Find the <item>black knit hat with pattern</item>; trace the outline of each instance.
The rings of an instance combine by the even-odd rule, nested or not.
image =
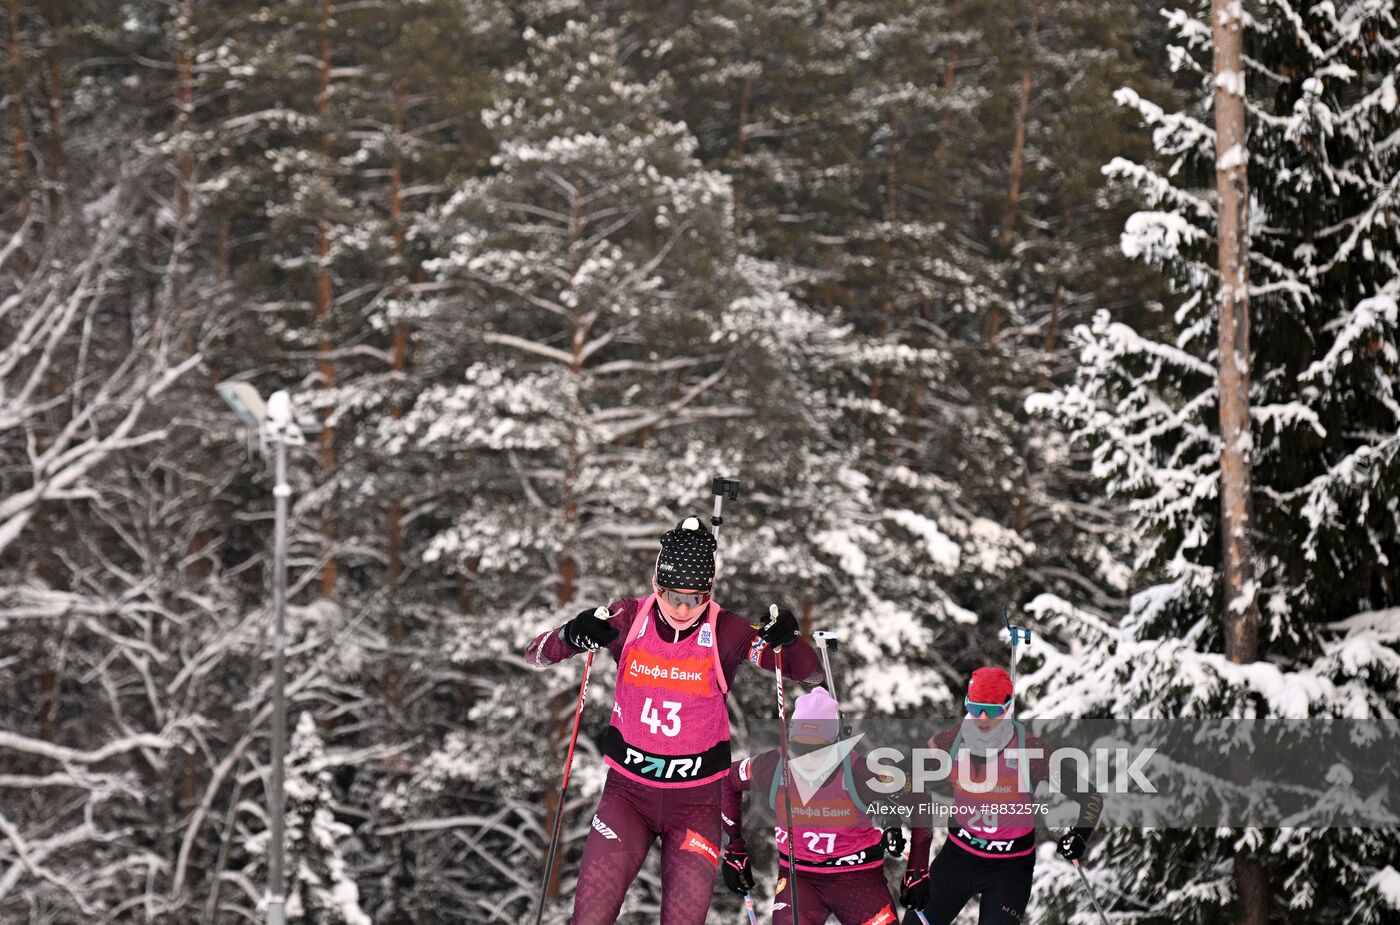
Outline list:
[[[655,579],[659,587],[676,589],[711,590],[715,579],[715,553],[718,545],[710,532],[704,528],[697,517],[688,517],[661,537],[661,548],[657,561]]]

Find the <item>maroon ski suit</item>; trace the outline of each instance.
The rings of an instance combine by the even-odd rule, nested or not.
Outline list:
[[[627,891],[656,839],[661,840],[662,925],[704,925],[720,860],[720,804],[722,779],[730,764],[726,703],[729,684],[740,664],[747,660],[765,671],[774,671],[775,656],[744,616],[717,608],[685,631],[672,630],[654,606],[648,614],[638,614],[646,597],[615,601],[609,607],[618,636],[608,648],[620,666],[626,656],[627,672],[620,671],[612,721],[602,740],[602,751],[610,769],[582,858],[571,925],[610,925],[616,921]],[[667,751],[628,740],[629,728],[637,740],[638,723],[669,736],[693,723],[706,727],[706,737],[699,747]],[[540,669],[578,654],[564,641],[561,628],[541,634],[525,649],[526,662]],[[801,637],[782,651],[784,676],[800,682],[819,675],[821,663],[808,642]],[[636,701],[646,694],[650,695],[638,711]],[[705,714],[691,719],[686,712]]]
[[[822,925],[834,916],[841,925],[894,925],[898,920],[883,870],[883,833],[873,825],[868,807],[884,798],[870,787],[864,757],[854,751],[838,764],[805,804],[796,789],[793,794],[793,826],[797,829],[796,878],[791,875],[786,844],[788,836],[782,798],[779,752],[774,750],[734,763],[724,782],[722,821],[731,847],[744,848],[742,825],[743,798],[746,791],[755,790],[776,814],[779,849],[779,876],[772,915],[773,925],[790,925],[793,921],[791,890],[797,888],[799,925]],[[812,749],[795,746],[794,758]]]
[[[1003,817],[980,810],[976,813],[948,818],[948,839],[929,863],[935,820],[927,817],[913,822],[908,872],[916,875],[927,870],[930,896],[922,911],[925,920],[919,923],[914,909],[907,911],[904,925],[950,925],[973,896],[980,896],[979,925],[1021,925],[1031,893],[1036,844],[1035,815],[1027,813],[1010,813]],[[1005,751],[997,757],[998,768],[989,770],[983,757],[973,756],[971,776],[974,781],[992,781],[997,788],[970,801],[974,810],[979,805],[1034,803],[1034,787],[1049,780],[1049,756],[1052,750],[1017,722],[1014,748],[1040,754],[1028,759],[1030,792],[1021,791],[1019,773],[1011,770]],[[1081,812],[1074,831],[1089,833],[1097,823],[1103,806],[1103,797],[1091,789],[1081,790],[1073,779],[1061,781],[1066,793],[1078,802]],[[960,726],[941,731],[930,743],[936,748],[957,757]],[[955,793],[959,782],[955,773],[952,782]]]

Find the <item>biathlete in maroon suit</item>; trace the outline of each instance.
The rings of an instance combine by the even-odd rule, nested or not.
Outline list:
[[[898,921],[883,871],[884,851],[899,855],[905,849],[902,831],[896,828],[883,832],[873,824],[870,807],[881,798],[869,786],[863,757],[851,750],[842,755],[836,742],[839,732],[838,704],[823,687],[818,687],[797,699],[789,729],[794,755],[789,780],[795,791],[792,803],[793,825],[797,832],[792,851],[798,875],[794,877],[788,866],[789,836],[779,809],[782,758],[777,749],[733,763],[724,782],[721,819],[729,840],[724,855],[724,882],[730,890],[742,896],[752,890],[754,882],[742,829],[743,796],[750,790],[759,792],[776,814],[775,834],[779,850],[779,878],[772,915],[774,925],[793,922],[791,891],[797,889],[799,925],[822,925],[833,915],[841,925],[893,925]]]
[[[608,648],[619,666],[610,726],[603,736],[603,757],[610,770],[583,854],[571,921],[575,925],[609,925],[617,919],[627,891],[656,839],[661,841],[662,925],[703,925],[719,865],[721,781],[730,766],[728,690],[738,666],[745,661],[772,672],[775,648],[782,647],[785,674],[802,681],[819,673],[819,658],[800,634],[797,619],[786,609],[759,632],[741,615],[720,608],[712,599],[716,543],[693,516],[663,536],[651,595],[612,602],[610,619],[600,620],[590,607],[559,629],[542,634],[526,648],[526,661],[536,668],[563,661],[585,649]]]
[[[1035,814],[1031,807],[1036,786],[1049,780],[1049,748],[1013,719],[1014,693],[1009,675],[999,667],[985,667],[973,672],[965,701],[967,716],[960,726],[946,729],[930,740],[930,746],[947,753],[952,760],[953,814],[949,819],[947,840],[930,865],[929,855],[933,837],[931,819],[914,825],[909,859],[899,898],[909,909],[904,918],[905,925],[921,925],[914,910],[921,910],[928,925],[949,925],[972,897],[980,895],[979,925],[1021,925],[1030,895],[1035,858]],[[1081,858],[1102,812],[1103,796],[1091,790],[1079,792],[1070,781],[1061,781],[1062,788],[1081,806],[1077,823],[1058,843],[1059,854],[1071,861]],[[964,753],[970,783],[963,787],[959,774],[959,756]],[[1022,776],[1020,762],[1028,762],[1028,773]]]

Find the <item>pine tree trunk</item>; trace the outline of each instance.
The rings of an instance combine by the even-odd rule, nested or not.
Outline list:
[[[1245,663],[1257,659],[1259,615],[1253,589],[1253,555],[1250,537],[1251,441],[1249,397],[1250,367],[1248,279],[1248,190],[1245,158],[1246,142],[1241,30],[1238,19],[1238,0],[1213,0],[1215,44],[1217,189],[1219,198],[1218,266],[1221,282],[1218,325],[1218,367],[1220,398],[1222,539],[1224,570],[1226,655],[1234,662]]]
[[[946,158],[948,134],[951,123],[951,113],[945,110],[939,121],[939,139],[936,145],[934,155],[936,176],[939,194],[945,191],[946,169]],[[945,72],[943,88],[950,100],[956,85],[956,72],[960,59],[960,51],[955,48],[950,50]]]
[[[886,149],[883,218],[887,226],[892,227],[896,220],[897,154],[897,122],[892,114],[887,123],[889,137]],[[893,300],[894,283],[893,250],[890,240],[882,242],[883,288],[877,336],[883,341],[890,336],[894,311]],[[882,400],[883,379],[882,371],[877,367],[872,375],[870,392],[871,400],[878,402]]]
[[[193,0],[184,0],[177,21],[178,56],[176,64],[177,78],[177,104],[176,109],[177,131],[183,133],[188,131],[192,118],[193,101],[194,23]],[[182,226],[190,210],[194,167],[192,153],[187,146],[180,153],[177,166],[180,182],[177,198],[177,214]]]
[[[176,132],[181,135],[182,149],[177,160],[178,184],[174,241],[175,255],[172,288],[172,306],[177,313],[182,309],[187,279],[187,266],[184,253],[190,236],[189,217],[192,201],[194,158],[189,146],[188,134],[192,124],[194,79],[193,68],[195,52],[193,0],[184,0],[177,18],[177,36],[178,48],[176,66],[177,81],[176,112]],[[198,325],[190,324],[186,349],[189,355],[198,350]]]
[[[999,245],[1003,253],[1009,253],[1013,243],[1023,177],[1026,135],[1036,47],[1039,26],[1040,2],[1033,2],[1028,41],[1028,49],[1021,75],[1014,124],[1014,134],[1009,175],[1008,202],[1004,213],[999,239]]]
[[[27,145],[23,122],[23,68],[19,0],[9,0],[9,42],[11,139],[12,155],[17,179],[22,180],[26,177],[28,164]],[[21,198],[21,210],[25,209]]]
[[[328,219],[323,215],[318,221],[317,244],[317,266],[315,292],[316,320],[322,331],[319,369],[322,389],[331,389],[335,383],[335,372],[332,358],[333,344],[329,330],[333,296],[333,283],[329,260],[330,244]],[[329,126],[331,77],[331,36],[332,0],[322,0],[321,15],[320,80],[317,105],[318,113],[323,129],[321,144],[323,158],[328,162],[331,156],[332,136]],[[335,471],[336,457],[334,428],[328,423],[334,409],[326,410],[327,422],[319,436],[320,474],[323,483],[329,481]],[[333,593],[337,577],[337,562],[333,552],[322,567],[320,578],[320,594],[327,598]],[[328,549],[333,549],[335,541],[335,524],[329,509],[322,514],[322,529]],[[330,184],[332,178],[328,175],[324,179]]]
[[[1062,286],[1057,282],[1054,287],[1051,304],[1051,315],[1048,323],[1045,344],[1043,353],[1044,365],[1038,387],[1041,392],[1050,386],[1053,355],[1058,335],[1062,298]],[[1032,451],[1028,445],[1023,455],[1023,466],[1018,500],[1014,520],[1014,531],[1019,534],[1024,533],[1029,517],[1029,497],[1033,467],[1033,456]],[[1019,591],[1019,582],[1013,582],[1013,586]]]
[[[1040,12],[1040,1],[1034,0],[1028,34],[1028,46],[1021,74],[1014,124],[1013,140],[1008,182],[1008,195],[998,240],[1000,252],[1009,257],[1015,238],[1016,223],[1022,190],[1027,126]],[[986,340],[989,345],[996,343],[1003,320],[999,306],[995,302],[988,314],[986,329]]]
[[[386,674],[386,707],[391,721],[396,721],[401,712],[400,667],[400,650],[406,635],[405,623],[398,600],[398,590],[403,571],[402,548],[403,503],[397,497],[390,502],[387,527],[389,602],[386,632],[389,646]],[[396,149],[390,172],[390,213],[393,241],[394,271],[404,283],[405,235],[402,220],[402,164]],[[407,363],[408,334],[405,323],[400,320],[395,326],[392,349],[392,367],[396,386],[400,385]],[[405,87],[400,79],[394,86],[394,129],[396,147],[404,127]],[[402,419],[403,409],[396,396],[390,405],[389,412],[393,420]]]
[[[48,58],[49,70],[48,104],[49,114],[49,184],[48,207],[51,214],[56,213],[61,196],[64,146],[62,60],[61,46],[63,25],[62,9],[55,7],[51,14],[51,41]]]
[[[1248,198],[1242,26],[1239,0],[1211,0],[1214,53],[1216,133],[1216,177],[1219,202],[1218,265],[1220,280],[1218,331],[1219,424],[1221,441],[1220,482],[1225,646],[1227,658],[1236,663],[1250,663],[1258,657],[1259,614],[1255,596],[1251,526],[1251,464],[1249,307],[1248,292]],[[1266,925],[1268,914],[1267,872],[1257,859],[1237,855],[1234,866],[1239,925]]]
[[[736,146],[736,174],[740,171],[746,153],[747,127],[752,96],[754,78],[750,76],[745,76],[742,86],[739,107]],[[742,199],[737,176],[732,182],[733,202],[736,222],[741,209]]]
[[[577,563],[569,548],[574,542],[573,531],[577,524],[579,515],[577,498],[575,492],[582,460],[576,432],[571,431],[566,448],[565,469],[563,479],[563,521],[562,534],[566,547],[559,558],[558,583],[556,590],[556,601],[561,605],[571,602],[575,595],[577,576]],[[583,239],[583,177],[576,175],[571,196],[569,242],[570,283],[572,283],[580,267],[580,245]],[[583,349],[587,342],[590,324],[584,314],[576,313],[572,316],[570,343],[572,357],[571,370],[574,379],[576,396],[583,363]],[[551,896],[556,887],[551,885]]]

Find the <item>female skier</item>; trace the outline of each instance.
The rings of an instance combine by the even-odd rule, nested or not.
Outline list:
[[[931,820],[913,826],[911,850],[899,900],[909,908],[903,925],[922,925],[915,911],[922,911],[926,925],[949,925],[973,896],[980,895],[979,925],[1021,925],[1029,898],[1035,857],[1034,788],[1048,777],[1050,750],[1012,718],[1014,694],[1010,677],[1000,667],[983,667],[972,673],[965,701],[967,715],[959,726],[944,730],[929,742],[932,747],[946,752],[952,758],[954,802],[947,841],[931,863],[928,859],[933,835]],[[1061,783],[1081,807],[1077,823],[1058,841],[1059,854],[1071,861],[1081,858],[1101,814],[1104,799],[1096,792],[1071,790],[1071,781]],[[959,754],[967,754],[969,789],[959,786]],[[1038,748],[1039,756],[1029,757],[1028,791],[1022,784],[1019,763]],[[1006,803],[1016,807],[1010,812],[1003,812]]]
[[[608,648],[619,666],[611,722],[603,738],[604,761],[610,768],[583,854],[571,921],[575,925],[610,925],[617,920],[625,895],[656,839],[661,841],[662,925],[703,925],[720,860],[720,801],[722,780],[730,767],[728,691],[737,667],[746,660],[767,671],[775,670],[774,649],[782,648],[784,674],[801,682],[820,673],[819,658],[801,635],[797,618],[784,608],[757,632],[747,618],[721,608],[713,599],[716,541],[693,516],[662,536],[650,595],[612,602],[610,619],[601,620],[590,607],[563,626],[538,636],[526,649],[525,660],[536,669],[568,659],[580,651]]]
[[[883,853],[902,854],[905,846],[902,831],[896,827],[883,832],[872,824],[870,806],[881,797],[869,787],[864,757],[852,751],[842,756],[834,749],[824,748],[836,742],[839,732],[838,704],[822,686],[796,699],[789,735],[794,755],[788,781],[807,797],[793,802],[796,877],[788,867],[789,832],[780,823],[775,829],[779,852],[779,877],[772,914],[772,923],[793,923],[791,891],[797,889],[799,925],[822,925],[833,915],[841,925],[893,925],[898,921],[883,870]],[[741,896],[751,892],[754,882],[742,830],[743,796],[749,789],[758,791],[776,813],[781,778],[779,750],[773,750],[734,763],[725,779],[722,808],[723,825],[729,840],[724,854],[723,879],[728,888]]]

